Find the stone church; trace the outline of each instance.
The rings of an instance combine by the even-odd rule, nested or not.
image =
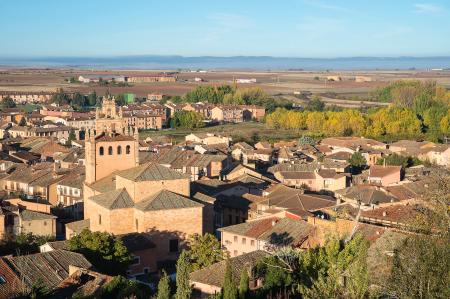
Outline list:
[[[68,239],[86,228],[92,231],[108,232],[120,236],[126,236],[144,234],[146,239],[151,241],[149,246],[135,250],[136,262],[130,268],[129,276],[156,271],[165,263],[175,261],[187,238],[194,234],[203,234],[203,204],[190,199],[190,177],[161,165],[152,163],[140,164],[138,149],[138,133],[127,128],[116,126],[115,112],[111,112],[113,117],[103,119],[102,130],[97,133],[89,132],[85,142],[86,178],[84,185],[84,220],[70,223],[66,226],[66,235]]]

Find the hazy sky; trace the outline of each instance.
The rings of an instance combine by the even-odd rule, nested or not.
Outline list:
[[[0,56],[100,56],[148,54],[193,56],[208,55],[217,56],[256,55],[307,57],[378,56],[394,56],[409,55],[413,56],[450,55],[450,1],[366,0],[333,1],[329,0],[203,0],[120,0],[0,0]]]

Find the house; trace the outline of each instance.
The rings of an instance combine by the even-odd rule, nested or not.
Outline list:
[[[368,180],[370,184],[385,186],[391,185],[397,183],[401,182],[402,170],[402,166],[388,166],[376,165],[372,165],[369,170]]]
[[[194,295],[204,299],[210,295],[220,293],[223,285],[226,271],[226,261],[224,260],[204,268],[190,273],[190,278],[189,280],[194,290]],[[268,253],[261,251],[254,251],[249,253],[230,258],[229,262],[232,270],[232,275],[235,282],[240,281],[242,271],[247,270],[250,278],[249,287],[252,290],[262,287],[262,279],[257,274],[255,267],[257,263],[268,255]]]
[[[390,194],[384,189],[377,186],[365,185],[358,185],[339,190],[338,189],[335,193],[336,198],[338,199],[338,203],[344,202],[349,203],[355,207],[360,207],[363,209],[368,209],[380,206],[390,205],[399,201],[399,199],[394,196]]]
[[[229,145],[231,141],[231,137],[213,134],[214,133],[192,133],[190,134],[185,136],[185,140],[186,142],[199,143],[206,145],[213,145],[224,144],[227,146]]]
[[[337,173],[335,170],[329,169],[318,169],[320,170],[308,171],[280,171],[274,173],[275,178],[285,185],[294,187],[299,188],[305,188],[312,191],[319,191],[323,190],[332,191],[338,190],[347,187],[348,181],[347,176],[341,173]]]
[[[355,151],[361,148],[369,148],[376,149],[380,150],[387,149],[387,145],[386,144],[373,139],[366,138],[362,137],[328,137],[330,138],[325,138],[320,141],[320,145],[325,145],[330,147],[334,150],[343,150],[350,149]]]
[[[220,105],[222,106],[217,106],[211,109],[211,119],[214,121],[222,123],[222,122],[239,123],[244,121],[244,109],[238,106],[228,105]]]
[[[275,216],[288,217],[294,219],[303,219],[306,217],[311,215],[318,210],[336,205],[336,201],[333,197],[325,195],[309,194],[305,194],[303,190],[299,189],[291,188],[281,184],[278,184],[266,190],[267,194],[263,198],[263,200],[257,203],[257,210],[253,217],[255,218],[266,217],[271,215]]]
[[[233,257],[257,250],[271,251],[277,248],[289,246],[295,248],[311,247],[308,241],[309,236],[314,233],[313,226],[302,220],[295,220],[287,218],[268,217],[270,218],[258,219],[239,224],[225,227],[219,229],[221,236],[220,240],[223,248]]]
[[[74,173],[70,175],[58,182],[56,187],[57,191],[57,200],[60,207],[62,207],[72,215],[76,219],[82,219],[83,213],[83,184],[85,180],[84,172],[82,173]]]
[[[51,214],[43,213],[30,210],[23,210],[19,212],[19,224],[17,228],[17,234],[25,234],[32,233],[33,235],[44,236],[49,236],[56,237],[56,221],[57,217]]]

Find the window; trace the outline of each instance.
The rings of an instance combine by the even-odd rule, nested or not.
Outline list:
[[[117,148],[117,154],[120,155],[122,154],[122,147],[119,145]]]
[[[169,240],[169,252],[173,253],[174,252],[178,252],[179,248],[178,249],[179,245],[179,240],[177,239],[171,239],[173,240]]]
[[[245,246],[246,242],[246,238],[242,238],[242,244],[244,244]]]
[[[234,250],[233,255],[236,256],[238,255],[238,251],[236,250]]]
[[[6,280],[4,276],[0,276],[0,285],[3,284],[7,283],[6,282]]]
[[[131,149],[130,145],[127,145],[126,148],[126,154],[130,154],[131,150]]]
[[[113,153],[113,151],[112,146],[109,146],[108,149],[108,155],[112,155]]]
[[[104,155],[104,149],[105,148],[101,147],[99,149],[99,154],[100,156]]]
[[[255,243],[254,240],[251,240],[251,246],[254,246]]]
[[[239,216],[235,216],[235,222],[236,224],[240,223],[239,220]]]
[[[46,220],[45,222],[44,220],[43,225],[46,226],[47,224]]]
[[[135,223],[136,231],[138,231],[138,219],[135,219]]]
[[[100,226],[101,224],[101,216],[99,213],[98,218],[98,222]]]
[[[132,261],[132,265],[139,265],[140,263],[140,257],[138,256],[134,256]]]
[[[229,220],[228,218],[229,221],[229,224],[232,224],[232,215],[228,215]]]

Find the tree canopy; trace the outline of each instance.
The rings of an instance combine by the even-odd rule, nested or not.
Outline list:
[[[209,266],[223,259],[223,254],[220,243],[213,234],[206,233],[205,235],[201,235],[195,234],[190,238],[189,243],[190,248],[187,252],[187,256],[189,260],[191,267],[191,271],[195,271]]]
[[[100,271],[111,275],[124,274],[128,267],[132,261],[132,256],[121,240],[111,234],[104,232],[92,232],[86,229],[68,241],[70,250],[81,253]]]

